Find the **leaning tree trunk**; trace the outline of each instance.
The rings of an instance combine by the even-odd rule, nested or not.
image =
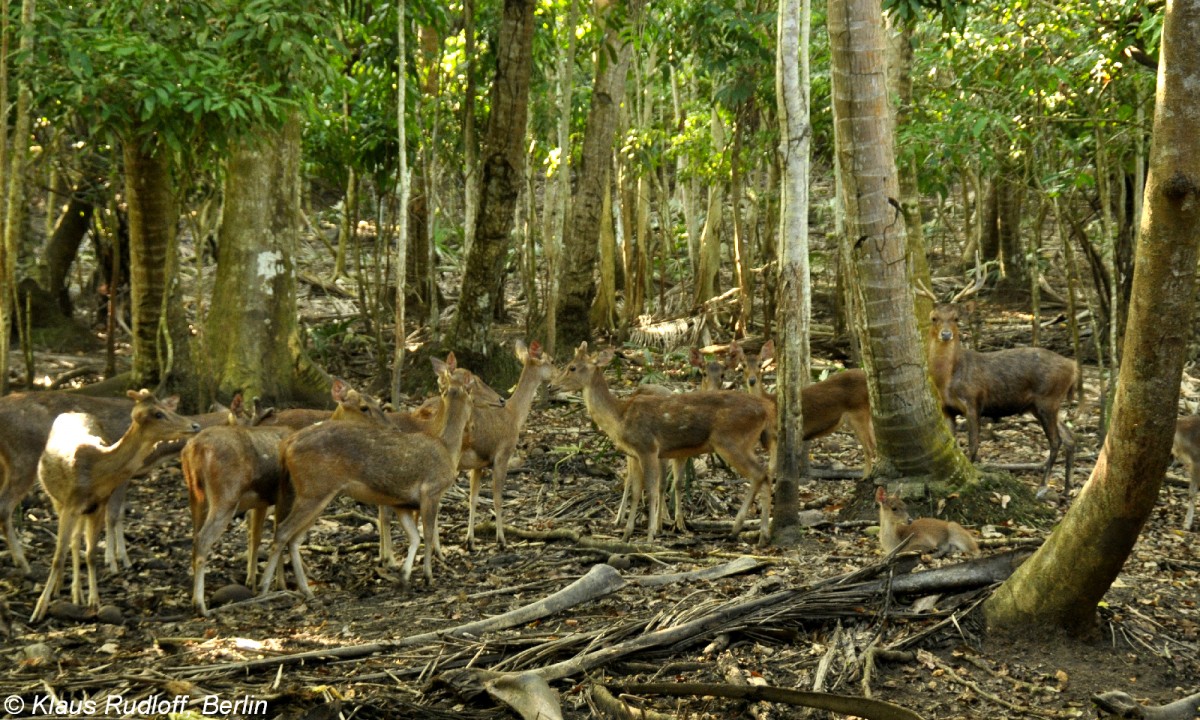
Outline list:
[[[1162,39],[1150,164],[1123,356],[1111,427],[1093,472],[1061,523],[1045,543],[986,601],[985,614],[990,628],[1027,630],[1031,627],[1050,627],[1083,634],[1095,628],[1096,608],[1125,563],[1154,505],[1169,461],[1182,370],[1192,325],[1195,272],[1200,244],[1200,140],[1194,131],[1200,119],[1200,97],[1193,89],[1200,74],[1200,1],[1174,0],[1167,4]]]
[[[153,387],[169,380],[188,390],[193,378],[188,327],[182,310],[176,230],[179,219],[179,211],[171,180],[168,150],[135,132],[123,144],[130,245],[130,281],[132,328],[132,363],[130,384],[136,387]]]
[[[810,146],[808,47],[810,20],[809,0],[780,0],[777,24],[776,88],[781,138],[780,152],[784,169],[781,185],[781,218],[779,234],[779,283],[778,336],[780,340],[776,429],[777,439],[776,458],[772,459],[776,476],[771,536],[778,545],[795,544],[798,521],[799,500],[798,487],[800,479],[806,470],[807,448],[803,438],[801,391],[809,379],[811,290],[808,256],[808,233]]]
[[[599,57],[578,171],[573,174],[577,179],[564,246],[559,286],[560,294],[555,325],[559,334],[555,345],[561,349],[573,347],[590,338],[589,312],[595,297],[594,275],[596,268],[602,209],[620,103],[623,99],[626,77],[632,50],[621,28],[614,23],[605,23],[606,29],[600,54],[607,54],[610,48],[615,48],[615,54]],[[627,0],[627,22],[632,25],[640,12],[642,0]],[[607,8],[611,18],[618,3],[614,3]]]
[[[254,137],[234,146],[227,163],[218,265],[212,304],[205,329],[205,355],[212,365],[207,369],[220,397],[227,397],[240,390],[246,397],[259,397],[268,402],[287,401],[326,402],[328,381],[304,354],[297,317],[294,257],[299,234],[300,185],[299,172],[301,150],[299,117],[292,115],[278,128],[261,127]]]
[[[46,290],[55,300],[63,316],[69,317],[74,313],[69,291],[70,269],[74,262],[80,246],[89,229],[93,211],[93,204],[80,198],[74,191],[68,201],[67,206],[58,219],[42,254],[42,263],[46,269]]]
[[[504,266],[509,249],[515,209],[525,178],[526,150],[525,144],[531,68],[534,0],[505,0],[499,35],[496,76],[493,84],[491,108],[481,156],[482,170],[478,212],[474,239],[467,255],[454,333],[456,346],[476,371],[487,373],[485,358],[492,355],[491,329],[497,304],[502,301],[505,277]]]
[[[885,48],[880,0],[830,0],[828,14],[838,159],[843,172],[842,202],[846,212],[847,231],[843,236],[843,250],[853,263],[851,284],[864,318],[854,323],[861,339],[863,360],[867,371],[874,427],[881,459],[878,474],[895,472],[903,476],[928,476],[954,486],[978,480],[972,465],[958,449],[941,414],[925,368],[921,338],[913,312],[913,291],[909,279],[904,228],[892,203],[899,194],[887,100],[884,61]]]

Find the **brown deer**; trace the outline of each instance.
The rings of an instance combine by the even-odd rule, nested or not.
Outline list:
[[[408,554],[403,567],[403,579],[408,583],[420,538],[415,518],[419,512],[426,537],[424,563],[426,582],[432,582],[432,554],[436,541],[436,515],[441,496],[454,483],[464,433],[472,411],[470,394],[472,377],[463,371],[449,376],[443,393],[442,430],[437,438],[421,433],[404,433],[380,423],[332,422],[311,426],[287,438],[280,447],[288,482],[280,502],[283,519],[277,528],[260,589],[264,593],[269,589],[285,548],[289,550],[299,590],[306,596],[312,596],[299,556],[300,543],[306,531],[332,499],[343,491],[361,502],[394,507],[409,538]]]
[[[550,379],[554,371],[552,358],[543,352],[540,343],[533,341],[528,347],[519,339],[515,344],[515,354],[523,366],[519,381],[511,396],[502,407],[477,407],[473,409],[471,430],[465,437],[458,463],[459,469],[469,471],[470,487],[467,547],[474,550],[474,537],[476,508],[484,469],[491,467],[492,491],[497,543],[502,549],[506,544],[504,535],[502,490],[507,474],[509,460],[516,447],[520,433],[526,421],[539,386]],[[440,373],[438,377],[450,377],[444,373]]]
[[[1184,525],[1184,530],[1191,530],[1194,518],[1195,508],[1195,497],[1200,484],[1200,416],[1188,416],[1177,419],[1173,445],[1173,455],[1188,468],[1190,478],[1188,498],[1188,509]]]
[[[30,569],[12,523],[15,510],[33,487],[37,477],[37,466],[56,416],[67,412],[81,412],[93,416],[99,424],[99,436],[107,442],[115,442],[129,428],[134,402],[127,397],[115,398],[97,397],[62,391],[41,391],[11,394],[0,398],[0,522],[13,562],[26,574]],[[122,522],[124,487],[115,490],[106,515],[108,538],[105,548],[106,563],[115,573],[118,559],[128,568],[129,560],[125,547]],[[138,474],[142,474],[157,461],[173,455],[183,446],[168,442],[159,444],[147,458]],[[225,413],[209,413],[189,418],[203,426],[224,422]]]
[[[804,386],[801,391],[801,410],[803,417],[803,439],[807,441],[831,434],[845,422],[850,427],[862,446],[864,457],[864,476],[870,475],[877,454],[866,374],[862,369],[848,369],[830,375],[824,380]],[[774,347],[773,340],[767,340],[757,355],[747,354],[738,346],[732,352],[740,358],[744,369],[747,392],[769,400],[774,415],[777,402],[775,395],[766,391],[762,378],[762,372],[773,359]],[[764,444],[774,447],[774,417],[768,437],[764,437]]]
[[[899,546],[904,550],[924,553],[932,551],[935,557],[941,557],[952,551],[962,552],[977,557],[980,551],[976,542],[969,532],[958,523],[930,518],[911,520],[905,504],[899,496],[889,496],[883,487],[877,487],[876,500],[879,506],[880,518],[880,542],[884,552],[889,553]]]
[[[1051,470],[1061,445],[1065,445],[1064,497],[1069,493],[1072,473],[1075,445],[1073,435],[1059,417],[1061,405],[1072,397],[1078,368],[1075,362],[1047,349],[1031,347],[1012,348],[990,352],[979,352],[965,348],[961,338],[959,306],[955,304],[941,304],[932,311],[929,335],[929,353],[930,373],[941,399],[944,414],[951,423],[957,415],[966,416],[969,436],[969,458],[974,463],[978,456],[980,417],[984,416],[995,419],[1030,412],[1037,418],[1049,442],[1049,454],[1040,488],[1047,489]]]
[[[73,558],[72,598],[76,603],[82,599],[78,562],[80,531],[86,529],[86,562],[89,587],[88,604],[94,608],[100,605],[95,567],[95,552],[105,507],[114,490],[125,483],[139,469],[157,442],[176,439],[201,430],[197,423],[175,413],[179,398],[173,397],[159,402],[149,390],[128,392],[134,402],[129,429],[113,444],[104,443],[100,422],[95,416],[77,412],[63,413],[55,419],[38,465],[38,480],[51,499],[58,516],[58,535],[49,575],[31,618],[34,623],[44,618],[51,600],[61,588],[67,551]]]
[[[724,375],[727,365],[715,360],[705,360],[698,348],[692,346],[689,351],[689,364],[701,373],[699,389],[703,391],[715,391],[724,389]]]
[[[734,536],[738,534],[755,499],[759,498],[762,509],[759,542],[764,545],[768,540],[770,493],[768,473],[759,462],[754,451],[769,414],[766,401],[739,392],[697,392],[667,395],[639,394],[621,400],[611,393],[602,369],[613,360],[613,352],[608,348],[594,356],[588,355],[586,341],[578,348],[573,359],[555,378],[555,384],[565,390],[580,390],[592,419],[630,460],[635,483],[631,505],[638,508],[643,490],[647,494],[648,522],[648,540],[653,541],[659,522],[660,459],[678,459],[714,451],[751,483],[745,501],[734,522]],[[632,535],[635,513],[630,512],[624,536],[627,540]]]

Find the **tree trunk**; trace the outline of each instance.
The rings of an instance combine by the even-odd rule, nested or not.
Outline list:
[[[454,333],[456,346],[463,349],[468,362],[492,355],[491,329],[497,304],[503,301],[506,257],[510,248],[516,205],[524,183],[526,159],[526,135],[532,54],[534,0],[505,0],[499,35],[496,71],[486,138],[483,145],[479,211],[475,227],[475,237],[466,258]],[[471,366],[483,373],[485,368]]]
[[[476,140],[476,93],[475,70],[476,59],[475,40],[475,0],[465,0],[463,5],[464,25],[464,52],[466,81],[465,86],[462,112],[464,171],[464,235],[463,254],[468,255],[474,242],[479,203],[479,188],[480,180],[478,151]]]
[[[285,400],[318,404],[327,402],[328,381],[304,354],[297,319],[294,256],[299,233],[299,200],[300,124],[298,116],[289,117],[280,128],[259,128],[257,134],[232,148],[227,164],[219,256],[212,303],[205,329],[206,358],[211,362],[210,377],[222,398],[241,390],[246,397],[260,397],[268,404]]]
[[[780,152],[784,169],[781,186],[781,217],[779,237],[779,280],[777,400],[775,477],[774,504],[776,509],[771,521],[770,534],[776,544],[795,544],[799,506],[798,484],[807,469],[807,445],[804,441],[801,390],[809,382],[811,294],[808,241],[810,146],[808,47],[811,9],[807,0],[780,0],[777,26],[776,86],[781,138]]]
[[[72,193],[65,209],[58,220],[42,254],[42,262],[46,271],[46,291],[54,297],[63,316],[70,317],[73,313],[69,290],[70,270],[82,241],[89,229],[93,211],[93,205]]]
[[[136,387],[153,387],[167,380],[170,373],[185,386],[192,380],[189,332],[183,313],[178,280],[179,260],[176,234],[179,212],[171,181],[168,151],[160,145],[148,145],[139,133],[134,133],[123,144],[130,241],[130,285],[132,325],[132,384]]]
[[[0,394],[7,394],[9,387],[9,352],[14,318],[19,317],[16,288],[17,282],[16,264],[21,251],[21,240],[26,201],[24,177],[24,168],[28,152],[31,123],[30,113],[31,93],[26,81],[19,81],[18,95],[14,128],[11,136],[0,134],[0,172],[3,176],[0,186],[0,196],[4,199],[3,218],[0,227],[0,296],[0,364]],[[32,63],[35,0],[23,0],[19,45],[26,68]],[[0,63],[3,67],[3,76],[0,80],[0,116],[7,118],[9,43],[9,2],[3,2],[3,54],[0,58]],[[11,159],[6,151],[10,144],[12,148]]]
[[[893,116],[895,132],[911,122],[911,111],[913,103],[914,21],[898,21],[893,13],[887,13],[885,17],[888,23],[888,90],[895,103]],[[908,250],[908,261],[912,278],[929,285],[930,275],[927,259],[921,210],[916,158],[901,152],[896,161],[900,194],[899,200],[904,217]],[[933,301],[919,293],[915,298],[914,308],[919,327],[924,331],[927,327],[929,316],[933,308]]]
[[[913,294],[907,266],[904,227],[893,204],[899,195],[886,95],[882,14],[879,0],[829,0],[828,30],[831,42],[834,115],[837,128],[837,151],[843,179],[842,202],[846,211],[847,228],[842,247],[853,264],[852,286],[865,320],[854,323],[862,342],[862,357],[867,372],[874,427],[882,462],[879,473],[887,472],[889,463],[902,476],[929,476],[954,486],[977,480],[977,473],[956,445],[943,418],[925,367],[923,344],[912,312]]]
[[[394,330],[392,368],[390,383],[390,400],[399,407],[402,397],[403,366],[407,333],[406,332],[407,278],[409,239],[408,221],[409,217],[410,178],[408,164],[406,121],[407,67],[405,50],[406,40],[406,0],[400,0],[397,5],[398,20],[397,37],[398,48],[397,89],[397,136],[398,158],[396,177],[397,194],[396,215],[398,222],[394,266],[397,279],[394,303]],[[390,528],[380,527],[381,531],[390,532]],[[427,162],[426,171],[431,172]]]
[[[621,26],[603,21],[606,28],[601,53],[615,52],[596,62],[596,76],[586,125],[575,190],[572,200],[568,232],[565,236],[563,262],[560,274],[560,300],[556,319],[557,335],[556,347],[572,348],[590,337],[589,313],[595,296],[595,275],[602,209],[620,103],[623,99],[627,72],[632,51]],[[625,0],[627,26],[637,23],[643,0]],[[607,6],[607,12],[611,18],[620,2]]]
[[[579,16],[579,0],[572,0],[565,24],[556,30],[560,50],[556,73],[557,107],[556,144],[558,151],[558,163],[547,183],[547,208],[544,212],[547,230],[544,234],[544,252],[546,263],[547,284],[544,334],[547,354],[554,356],[557,351],[557,311],[559,300],[559,270],[561,263],[568,195],[568,183],[571,153],[569,135],[572,107],[576,29]],[[565,35],[566,49],[560,46]]]
[[[1163,29],[1150,163],[1134,276],[1129,319],[1111,429],[1089,480],[1049,540],[984,604],[989,627],[996,629],[1058,628],[1081,634],[1095,627],[1096,607],[1124,565],[1154,505],[1168,464],[1175,424],[1181,375],[1192,324],[1195,271],[1200,250],[1200,141],[1195,132],[1196,117],[1200,116],[1200,97],[1191,88],[1200,72],[1200,2],[1168,2]]]
[[[694,304],[700,306],[717,295],[717,281],[720,265],[720,251],[724,193],[724,185],[719,182],[712,182],[708,189],[708,199],[703,228],[701,232],[699,246],[699,257]],[[719,115],[714,105],[711,114],[711,134],[715,153],[723,153],[725,148],[725,131]]]

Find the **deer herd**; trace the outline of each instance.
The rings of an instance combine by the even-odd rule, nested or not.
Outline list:
[[[105,563],[113,573],[130,564],[122,526],[125,492],[131,478],[178,453],[193,521],[193,606],[207,616],[204,581],[207,558],[236,513],[248,513],[247,585],[267,592],[279,576],[286,551],[298,591],[311,596],[300,552],[305,535],[332,500],[343,494],[378,508],[380,561],[391,568],[398,564],[391,546],[390,516],[394,511],[409,541],[400,574],[408,583],[423,534],[425,542],[422,570],[426,582],[433,582],[432,558],[442,555],[437,520],[443,497],[462,470],[470,474],[466,548],[475,549],[476,511],[484,470],[490,469],[496,542],[505,547],[502,491],[510,462],[540,386],[549,383],[559,391],[579,391],[590,418],[628,460],[625,490],[617,520],[627,541],[632,536],[644,495],[647,540],[653,542],[667,512],[662,482],[670,471],[674,500],[671,522],[678,532],[688,528],[681,500],[686,459],[711,452],[748,483],[732,528],[736,538],[757,502],[760,519],[759,544],[768,542],[778,407],[762,375],[773,359],[774,345],[769,339],[755,355],[732,342],[722,362],[691,351],[690,362],[701,375],[700,388],[686,393],[647,384],[622,397],[610,389],[604,370],[616,356],[610,348],[591,353],[585,341],[559,370],[537,342],[514,345],[523,372],[507,401],[449,356],[433,362],[440,393],[412,412],[391,412],[339,379],[332,383],[336,410],[262,410],[235,397],[231,407],[191,418],[176,413],[178,398],[157,399],[149,390],[130,391],[126,400],[52,391],[14,394],[0,398],[0,522],[12,561],[25,573],[31,572],[12,518],[37,480],[59,517],[56,547],[30,621],[43,620],[62,586],[67,553],[72,556],[72,602],[83,603],[79,557],[82,546],[88,581],[87,605],[99,606],[96,555],[101,527],[106,530]],[[980,416],[999,418],[1031,412],[1050,444],[1040,486],[1046,488],[1060,448],[1065,455],[1064,496],[1069,492],[1076,443],[1059,412],[1077,384],[1077,363],[1046,349],[1026,347],[982,353],[963,347],[959,304],[937,305],[932,313],[928,341],[930,376],[947,420],[965,416],[970,460],[978,458]],[[861,444],[868,477],[877,454],[866,373],[851,368],[802,388],[803,439],[822,437],[846,424]],[[933,518],[911,519],[902,498],[876,490],[882,550],[979,554],[973,534],[957,523]],[[1190,482],[1186,529],[1191,529],[1200,477],[1200,415],[1178,419],[1173,452],[1188,467]],[[261,578],[257,570],[264,518],[275,507],[275,533]],[[725,390],[726,376],[741,368],[744,388]]]

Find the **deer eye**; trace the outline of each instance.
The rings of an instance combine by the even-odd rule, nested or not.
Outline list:
[[[155,418],[160,420],[165,419],[165,414],[161,411],[156,411],[154,418],[155,416]]]

